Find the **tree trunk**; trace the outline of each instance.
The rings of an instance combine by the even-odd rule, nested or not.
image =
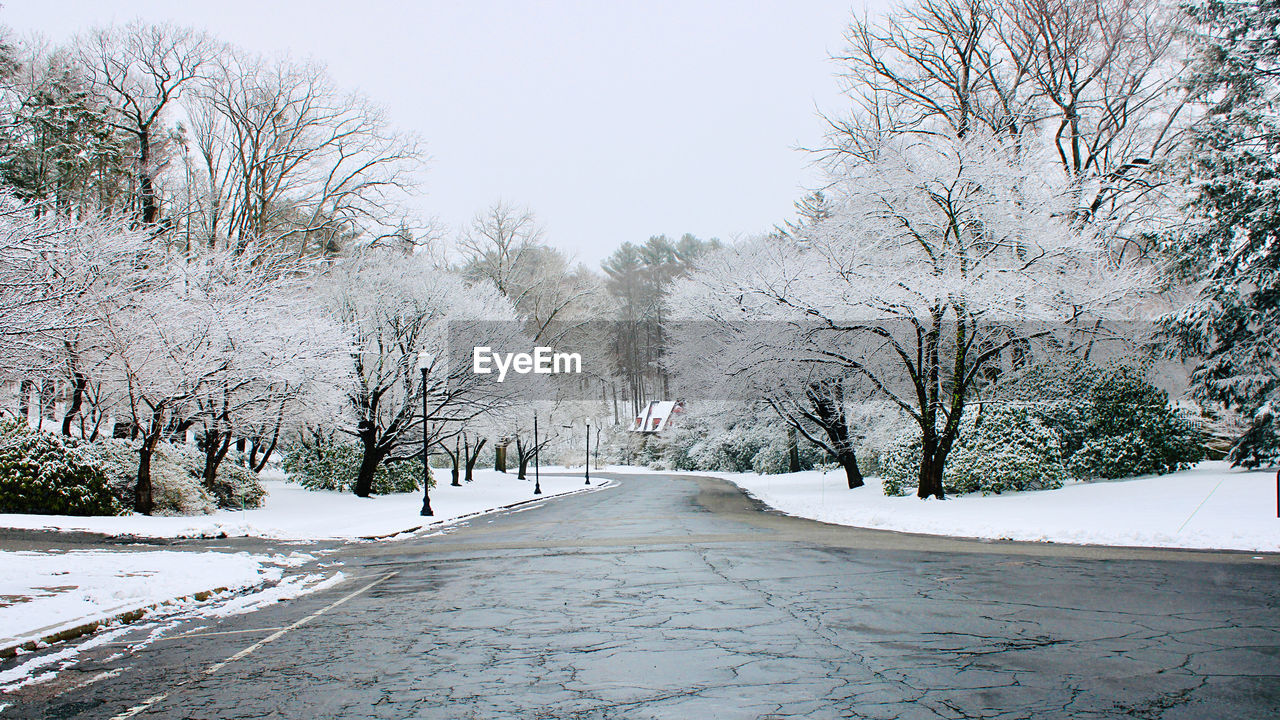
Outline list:
[[[477,463],[482,450],[487,441],[487,438],[481,438],[475,447],[473,452],[468,446],[467,450],[465,470],[465,482],[472,482],[474,468]]]
[[[138,133],[139,145],[139,166],[138,171],[139,193],[141,204],[141,215],[143,224],[152,225],[158,220],[159,209],[156,201],[154,183],[152,178],[150,136],[147,130]]]
[[[64,415],[61,428],[63,436],[70,436],[72,424],[74,419],[79,413],[82,407],[84,394],[87,383],[87,377],[78,371],[73,371],[73,376],[72,395],[70,405]]]
[[[156,444],[149,439],[139,450],[140,454],[137,481],[135,486],[134,511],[148,516],[153,512],[154,506],[151,476],[150,477],[151,460]]]
[[[532,457],[532,452],[526,449],[517,437],[516,441],[518,461],[518,479],[523,480],[527,480],[527,471],[528,465]]]
[[[817,386],[810,388],[808,395],[815,414],[829,441],[829,449],[834,450],[835,458],[845,470],[849,489],[854,489],[864,485],[863,477],[858,466],[856,454],[846,422],[846,417],[843,406],[843,394],[839,386],[828,388]]]
[[[460,443],[460,439],[456,439],[455,444],[455,450],[451,456],[452,463],[451,472],[451,486],[457,487],[461,487],[460,478],[461,450]]]
[[[921,499],[935,497],[940,500],[945,499],[942,482],[945,456],[939,449],[937,435],[926,434],[922,441],[922,450],[917,495]]]
[[[231,438],[230,432],[222,432],[214,430],[206,433],[205,446],[205,462],[202,480],[206,489],[213,490],[219,466],[229,450]]]
[[[794,473],[800,472],[801,469],[798,448],[798,435],[796,429],[792,426],[788,424],[787,428],[789,472]]]
[[[265,467],[277,446],[279,437],[279,431],[273,434],[270,442],[262,453],[261,457],[252,465],[252,469],[256,472],[261,472]]]
[[[151,460],[163,432],[162,420],[163,416],[163,409],[159,408],[153,411],[150,432],[145,436],[139,451],[140,452],[137,480],[135,488],[135,511],[142,514],[149,515],[154,511],[153,489],[151,477]]]
[[[18,410],[19,416],[24,423],[29,423],[31,409],[30,398],[35,384],[30,380],[26,379],[21,379],[19,383]]]
[[[851,448],[838,456],[837,459],[846,474],[849,490],[864,486],[864,480],[859,468],[855,452]]]
[[[943,471],[943,464],[934,460],[929,461],[922,461],[921,466],[917,496],[921,498],[935,497],[940,500],[945,499],[942,482]]]
[[[359,497],[370,497],[374,476],[379,465],[385,457],[386,451],[378,447],[376,440],[376,429],[367,421],[361,421],[358,433],[363,445],[363,453],[361,462],[353,488],[353,493]]]

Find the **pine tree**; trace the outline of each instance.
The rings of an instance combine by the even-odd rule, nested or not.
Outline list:
[[[1192,221],[1174,247],[1182,259],[1181,272],[1198,280],[1199,292],[1193,303],[1165,319],[1166,328],[1184,354],[1202,359],[1192,376],[1196,397],[1239,413],[1249,425],[1235,442],[1228,457],[1236,466],[1255,467],[1280,461],[1280,341],[1280,117],[1280,0],[1241,2],[1209,0],[1189,8],[1202,30],[1202,56],[1193,82],[1208,110],[1194,137],[1190,178],[1194,194],[1190,206]]]

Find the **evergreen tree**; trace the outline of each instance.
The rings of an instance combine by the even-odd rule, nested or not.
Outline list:
[[[1184,276],[1198,279],[1198,294],[1192,303],[1165,319],[1166,328],[1184,354],[1202,359],[1192,377],[1197,398],[1239,412],[1248,425],[1227,456],[1236,466],[1255,467],[1280,461],[1280,317],[1280,120],[1275,116],[1280,102],[1280,0],[1233,2],[1208,0],[1189,9],[1202,28],[1202,55],[1193,83],[1209,111],[1195,133],[1190,176],[1193,192],[1189,230],[1175,243]]]

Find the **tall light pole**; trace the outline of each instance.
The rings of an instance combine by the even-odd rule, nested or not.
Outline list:
[[[423,503],[420,512],[420,516],[433,516],[429,495],[430,485],[429,450],[430,441],[428,429],[428,378],[433,358],[430,354],[421,353],[419,359],[421,375],[422,410],[422,422],[423,444],[422,451],[423,473]]]
[[[537,413],[535,411],[534,416],[533,432],[534,434],[534,444],[533,448],[535,469],[535,485],[534,494],[537,495],[543,494],[540,487],[539,460],[538,427]]]
[[[586,454],[584,468],[585,485],[590,485],[589,467],[590,463],[590,441],[591,421],[589,416],[583,420],[586,428],[586,445],[585,450]],[[573,427],[570,423],[570,425],[562,425],[563,428],[572,431]]]

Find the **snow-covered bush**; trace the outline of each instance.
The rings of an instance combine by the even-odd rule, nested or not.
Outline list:
[[[1146,474],[1162,474],[1186,468],[1204,458],[1204,433],[1196,421],[1170,405],[1167,394],[1146,380],[1140,369],[1125,365],[1101,368],[1083,363],[1073,363],[1063,366],[1044,365],[1033,369],[1014,388],[1014,399],[1029,408],[1036,418],[1055,431],[1062,440],[1062,453],[1072,475],[1082,478],[1115,478]]]
[[[122,439],[106,438],[82,446],[81,450],[92,458],[93,462],[104,471],[113,495],[126,507],[132,507],[134,490],[136,485],[139,456],[134,442]]]
[[[1057,434],[1024,409],[1009,407],[996,407],[981,413],[972,413],[962,421],[961,441],[949,456],[944,473],[944,487],[947,492],[958,494],[976,492],[987,494],[1013,491],[1060,488],[1067,475]]]
[[[151,470],[154,514],[172,516],[207,514],[218,510],[217,501],[200,482],[200,475],[193,463],[195,452],[188,453],[161,442],[152,458]],[[120,439],[106,439],[84,446],[85,452],[90,453],[108,477],[114,494],[127,507],[132,507],[138,472],[139,455],[136,441]]]
[[[293,444],[286,449],[282,465],[288,479],[312,490],[352,491],[363,452],[359,445],[330,437],[318,436]],[[372,494],[388,494],[419,490],[422,470],[420,461],[407,460],[380,464],[375,472],[372,488]],[[433,488],[436,482],[432,476],[428,481]]]
[[[204,454],[193,446],[163,443],[157,445],[151,467],[153,489],[154,513],[160,515],[191,515],[212,513],[218,509],[240,509],[242,496],[246,508],[259,507],[266,493],[255,473],[239,464],[230,456],[221,464],[213,488],[207,488],[202,481]],[[127,507],[132,505],[137,478],[139,456],[136,441],[120,439],[105,439],[80,446],[106,474],[114,495]]]
[[[879,454],[879,468],[884,494],[890,496],[905,496],[913,490],[918,482],[922,444],[919,431],[906,429],[887,444]]]
[[[247,466],[243,453],[233,451],[219,464],[217,474],[211,490],[216,498],[218,506],[225,509],[252,508],[260,508],[267,494],[257,474]]]
[[[1204,435],[1198,423],[1170,405],[1166,393],[1150,384],[1134,368],[1120,367],[1103,374],[1091,387],[1081,448],[1069,457],[1069,467],[1074,475],[1084,478],[1114,478],[1148,474],[1163,474],[1186,468],[1204,458]]]
[[[950,494],[979,493],[986,494],[1061,487],[1067,475],[1057,434],[1026,410],[1014,407],[996,407],[980,412],[970,412],[962,419],[957,444],[948,456],[943,475],[943,491]],[[902,496],[914,490],[919,474],[921,440],[918,432],[905,431],[885,448],[879,459],[885,495]]]
[[[761,474],[777,474],[790,472],[789,440],[785,425],[779,420],[759,420],[754,418],[732,419],[726,422],[688,414],[663,435],[645,444],[639,451],[640,458],[648,464],[666,469],[735,472],[753,472]],[[811,469],[824,459],[823,451],[802,440],[797,443],[801,470]]]
[[[112,493],[104,471],[93,462],[93,458],[78,450],[75,441],[53,433],[33,431],[19,421],[7,421],[0,425],[0,513],[18,513],[76,515],[118,515],[124,508]]]
[[[151,473],[154,508],[153,513],[157,515],[193,515],[214,513],[218,508],[217,499],[204,485],[194,463],[197,457],[203,457],[199,452],[184,446],[159,443],[152,458]],[[135,474],[137,464],[135,459]]]

